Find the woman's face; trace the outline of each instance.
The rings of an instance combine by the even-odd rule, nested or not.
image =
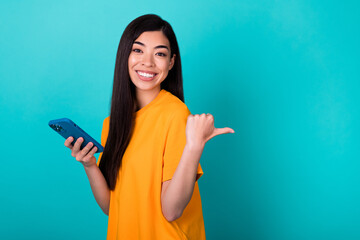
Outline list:
[[[147,31],[149,32],[144,32],[134,41],[131,52],[128,59],[128,68],[130,77],[138,92],[149,91],[160,91],[160,85],[162,81],[164,81],[168,74],[169,70],[173,67],[174,63],[175,55],[171,57],[170,54],[170,45],[169,41],[162,31]]]

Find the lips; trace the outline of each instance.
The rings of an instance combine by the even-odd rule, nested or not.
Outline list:
[[[140,79],[146,81],[151,81],[157,74],[157,73],[149,71],[137,70],[136,72]]]

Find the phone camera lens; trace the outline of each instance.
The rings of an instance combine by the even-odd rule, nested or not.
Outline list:
[[[54,125],[54,129],[55,131],[60,132],[62,128],[60,125]]]

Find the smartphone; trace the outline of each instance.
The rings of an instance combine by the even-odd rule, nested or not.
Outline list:
[[[82,149],[90,142],[94,143],[93,147],[96,146],[98,150],[97,150],[96,154],[97,153],[103,152],[103,146],[83,130],[76,124],[71,120],[67,118],[60,118],[62,119],[57,119],[49,121],[48,125],[54,130],[66,139],[70,136],[74,138],[74,141],[70,144],[74,145],[76,141],[81,136],[84,140],[80,148],[81,149]]]

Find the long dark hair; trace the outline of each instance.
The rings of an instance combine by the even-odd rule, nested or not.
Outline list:
[[[124,31],[119,44],[116,59],[110,115],[110,123],[108,136],[99,167],[105,178],[110,189],[114,190],[123,155],[129,143],[134,125],[134,121],[136,105],[135,87],[130,78],[128,68],[128,58],[131,52],[134,41],[145,31],[162,31],[169,41],[170,45],[171,57],[175,54],[175,60],[173,68],[169,72],[165,80],[162,82],[160,87],[170,92],[184,102],[182,74],[180,55],[179,49],[175,34],[170,24],[162,19],[158,16],[153,14],[149,14],[138,17],[129,24]]]

